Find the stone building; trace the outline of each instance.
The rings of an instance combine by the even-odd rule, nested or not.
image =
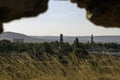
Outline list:
[[[24,39],[20,39],[14,38],[13,41],[13,43],[24,43]]]

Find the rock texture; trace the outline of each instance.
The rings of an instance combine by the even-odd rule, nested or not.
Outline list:
[[[0,0],[0,31],[1,33],[3,29],[2,28],[2,23],[5,22],[12,21],[10,20],[18,19],[22,17],[28,17],[37,16],[38,14],[46,11],[48,6],[48,0]]]
[[[78,4],[78,7],[83,8],[85,8],[87,12],[87,18],[95,24],[97,25],[101,25],[107,27],[120,27],[120,0],[72,0],[70,1],[74,2]]]

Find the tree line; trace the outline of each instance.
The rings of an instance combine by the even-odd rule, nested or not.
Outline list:
[[[120,44],[114,43],[94,43],[95,46],[92,45],[94,44],[88,43],[80,43],[77,37],[72,45],[70,45],[70,44],[66,42],[62,43],[62,46],[60,46],[60,42],[56,41],[55,42],[51,42],[35,43],[21,43],[19,44],[11,42],[8,40],[1,40],[0,43],[0,53],[14,53],[12,52],[18,53],[27,52],[38,57],[38,56],[43,54],[46,53],[53,55],[62,54],[66,55],[70,53],[74,53],[79,56],[85,57],[86,56],[90,54],[86,51],[92,48],[95,48],[97,46],[98,48],[111,50],[114,51],[120,51]]]

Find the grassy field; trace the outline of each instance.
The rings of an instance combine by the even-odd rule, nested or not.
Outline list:
[[[11,54],[0,54],[0,80],[120,80],[120,58],[119,56],[103,55],[90,55],[89,57],[85,58],[84,59],[79,56],[75,55],[74,53],[70,53],[68,56],[63,55],[60,60],[58,57],[48,54],[40,55],[42,56],[38,59],[33,56],[31,56],[27,53],[13,53]]]

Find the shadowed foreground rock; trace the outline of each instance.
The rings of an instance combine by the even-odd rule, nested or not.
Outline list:
[[[46,11],[48,6],[47,7],[48,3],[48,0],[0,0],[0,31],[1,33],[3,29],[2,28],[2,23],[12,21],[10,20],[18,19],[22,17],[28,17],[37,16],[38,14]]]
[[[87,18],[92,22],[97,25],[101,25],[107,27],[120,27],[120,0],[72,0],[70,1],[74,2],[78,4],[78,7],[83,8],[85,8],[87,12]]]

